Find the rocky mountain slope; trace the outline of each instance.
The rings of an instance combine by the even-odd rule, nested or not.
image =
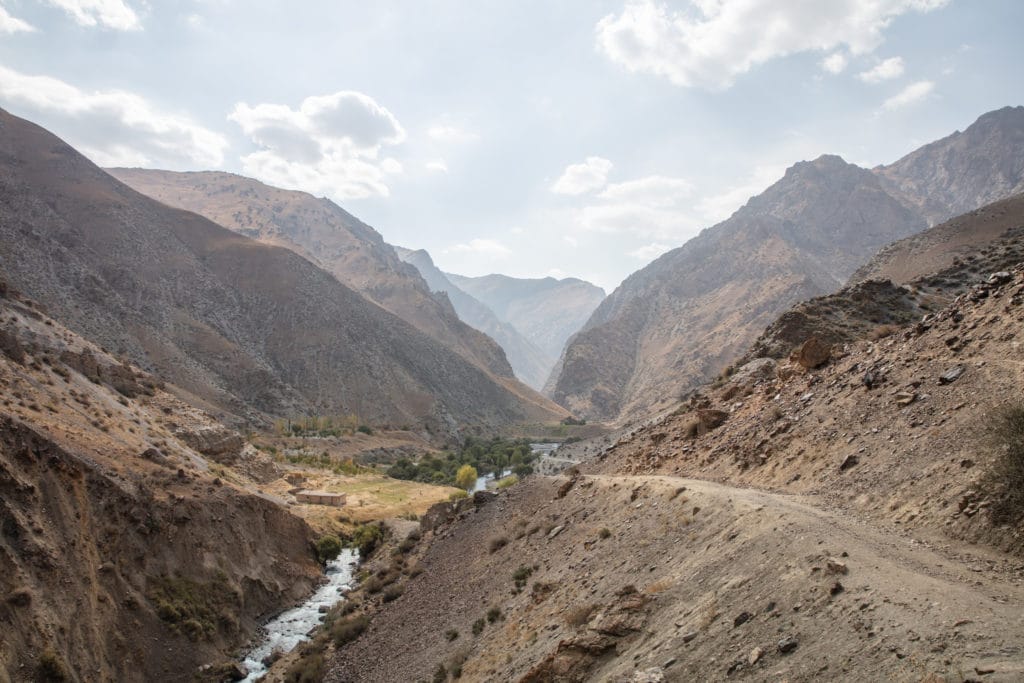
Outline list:
[[[194,214],[168,207],[125,186],[41,128],[3,112],[0,121],[0,269],[11,284],[41,303],[70,328],[139,364],[221,412],[257,421],[265,415],[356,414],[366,421],[408,424],[425,421],[446,432],[459,423],[498,424],[559,416],[558,408],[513,379],[491,375],[366,299],[292,251],[255,242]]]
[[[389,601],[365,593],[354,610],[370,615],[369,627],[354,641],[331,649],[327,681],[450,680],[572,681],[818,680],[902,680],[918,682],[1016,681],[1024,677],[1024,617],[1016,606],[1024,596],[1020,507],[1008,514],[1001,506],[1008,482],[991,479],[1003,451],[983,439],[991,416],[1024,391],[1018,349],[1024,316],[1024,264],[1004,275],[981,274],[978,285],[940,310],[926,324],[906,327],[881,340],[861,340],[830,350],[816,369],[762,358],[740,369],[725,383],[705,387],[677,409],[604,443],[582,473],[560,478],[533,477],[506,492],[431,512],[421,522],[429,543]]]
[[[498,274],[476,277],[447,274],[448,278],[458,287],[486,305],[502,320],[508,322],[542,350],[553,362],[559,357],[569,337],[580,329],[605,297],[605,292],[600,288],[577,278],[556,279],[551,277],[534,279],[516,278]]]
[[[450,277],[437,268],[427,251],[394,247],[402,260],[417,269],[432,291],[445,297],[451,304],[461,320],[497,341],[505,351],[516,376],[533,388],[541,390],[553,363],[553,359],[523,335],[515,326],[499,318],[492,309],[454,284]]]
[[[463,323],[444,299],[431,296],[431,292],[416,270],[403,263],[379,233],[329,200],[304,193],[276,188],[235,174],[216,172],[179,173],[159,170],[114,168],[106,170],[117,179],[136,190],[168,205],[203,215],[218,224],[258,241],[291,249],[336,276],[340,281],[486,370],[499,376],[511,377],[512,370],[501,349],[489,338]]]
[[[888,246],[854,274],[852,284],[836,292],[799,303],[781,316],[767,328],[737,365],[762,357],[785,358],[812,336],[827,344],[840,344],[863,338],[880,339],[893,332],[893,327],[913,323],[940,310],[959,296],[982,284],[986,275],[1006,270],[1024,260],[1024,194],[991,204]]]
[[[963,132],[959,131],[916,150],[892,164],[874,169],[894,191],[909,199],[930,222],[934,224],[984,205],[1024,191],[1024,114],[1024,106],[1005,107],[985,114]]]
[[[320,571],[312,556],[310,528],[273,499],[254,493],[253,478],[272,477],[275,465],[204,413],[181,402],[158,380],[74,334],[4,285],[0,287],[0,650],[0,679],[7,681],[214,681],[232,675],[235,650],[253,637],[260,620],[302,598],[318,582]]]
[[[868,171],[829,156],[791,166],[784,178],[747,203],[730,218],[632,275],[603,302],[565,351],[549,395],[575,414],[606,420],[623,419],[671,403],[675,397],[718,373],[745,350],[766,325],[796,302],[835,290],[881,246],[925,229],[933,220],[948,218],[954,207],[976,208],[972,202],[998,199],[1024,181],[1019,161],[1024,155],[1024,141],[1017,133],[1024,120],[1024,108],[1017,107],[984,116],[964,132],[925,148],[890,167]],[[917,191],[944,196],[941,205],[912,194]],[[926,183],[922,174],[931,162],[941,167]]]

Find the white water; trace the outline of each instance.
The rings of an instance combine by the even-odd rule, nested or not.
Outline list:
[[[470,494],[487,489],[489,484],[512,473],[512,469],[505,469],[498,477],[493,473],[478,478],[471,491]],[[533,453],[539,453],[543,457],[548,455],[561,444],[555,443],[532,443],[531,448]]]
[[[351,587],[353,574],[358,562],[358,551],[346,549],[336,559],[328,563],[326,570],[327,581],[303,604],[280,615],[265,625],[266,637],[244,657],[243,663],[250,673],[244,682],[253,683],[266,673],[267,668],[261,661],[270,655],[275,649],[285,653],[290,651],[300,643],[308,639],[309,632],[322,621],[325,615],[320,611],[322,607],[329,608],[344,599],[344,595]]]

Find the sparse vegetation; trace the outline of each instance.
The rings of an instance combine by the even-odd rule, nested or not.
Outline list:
[[[518,483],[520,478],[515,474],[514,474],[501,478],[496,484],[496,488],[500,490],[508,488]]]
[[[474,636],[479,636],[482,632],[486,624],[485,620],[482,618],[475,621],[472,625],[471,629]]]
[[[318,683],[323,680],[325,669],[323,655],[320,653],[313,653],[297,660],[289,669],[285,675],[285,683]]]
[[[986,477],[989,488],[995,492],[995,498],[992,505],[993,522],[998,523],[1016,523],[1024,518],[1024,403],[1014,403],[992,412],[985,427],[986,432],[984,441],[992,455],[992,462]]]
[[[512,577],[517,590],[518,591],[522,590],[525,586],[528,579],[533,573],[534,569],[531,567],[520,565],[513,573]]]
[[[158,616],[174,630],[185,635],[193,641],[208,640],[219,632],[232,633],[239,627],[235,616],[239,606],[239,596],[227,583],[227,577],[219,573],[212,582],[199,582],[183,577],[150,577],[147,596],[156,608]]]
[[[448,498],[449,502],[456,502],[460,500],[468,498],[468,492],[465,490],[460,490],[450,494]]]
[[[607,539],[611,537],[612,533],[609,528],[602,528],[598,534],[601,539]]]
[[[488,546],[489,552],[492,553],[496,552],[505,546],[508,542],[508,538],[504,536],[498,536],[490,539]]]
[[[451,642],[455,640],[459,637],[459,632],[454,629],[448,629],[445,633],[445,637],[447,641]]]
[[[486,614],[486,618],[488,623],[494,623],[502,618],[502,610],[497,606],[493,606],[488,609]]]

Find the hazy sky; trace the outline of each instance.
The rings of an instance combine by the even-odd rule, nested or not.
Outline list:
[[[331,198],[379,230],[393,244],[428,249],[443,269],[469,275],[502,272],[517,276],[578,275],[610,290],[631,272],[729,214],[776,179],[794,162],[828,152],[863,165],[887,163],[926,142],[967,126],[984,111],[1023,103],[1024,3],[1020,0],[702,0],[667,2],[612,0],[419,0],[386,2],[218,0],[0,0],[0,106],[52,129],[100,164],[195,170],[221,168]]]

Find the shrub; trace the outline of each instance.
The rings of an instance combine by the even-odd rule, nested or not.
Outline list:
[[[459,637],[459,632],[454,629],[449,629],[445,632],[445,636],[448,641],[451,642],[455,640]]]
[[[40,655],[37,666],[37,671],[39,680],[45,683],[56,683],[70,680],[67,670],[63,661],[56,653],[53,649],[48,647]]]
[[[508,488],[518,483],[519,479],[517,475],[513,474],[500,479],[496,484],[496,489],[503,489]]]
[[[482,618],[475,621],[472,625],[471,629],[474,636],[479,636],[482,632],[485,626],[485,620]]]
[[[237,621],[234,615],[238,609],[239,597],[227,583],[226,576],[218,575],[212,582],[204,583],[181,577],[149,577],[147,596],[156,609],[158,616],[171,626],[172,630],[185,635],[195,641],[211,638],[219,631],[231,632],[237,629]]]
[[[490,539],[488,547],[490,553],[494,553],[504,547],[508,543],[508,539],[502,535],[498,537],[494,537]]]
[[[400,584],[394,584],[389,587],[383,592],[382,599],[384,603],[389,603],[399,598],[403,594],[404,590]]]
[[[521,566],[514,571],[512,576],[517,590],[522,590],[525,586],[527,581],[533,572],[533,567]]]
[[[992,505],[993,521],[997,523],[1014,523],[1024,519],[1024,403],[1018,403],[997,409],[988,417],[983,442],[994,456],[989,470],[985,477],[990,488],[997,493]]]
[[[366,629],[371,621],[366,615],[351,616],[335,621],[330,628],[330,635],[336,646],[340,647],[358,638]]]
[[[607,539],[611,537],[612,533],[609,528],[602,528],[598,534],[601,539]]]
[[[488,623],[493,623],[499,620],[502,616],[502,612],[500,608],[501,607],[493,606],[486,612],[486,618]]]
[[[330,561],[338,557],[342,549],[341,541],[335,536],[331,535],[326,535],[319,538],[315,543],[315,547],[317,558],[321,564],[325,564]]]
[[[576,628],[582,627],[588,622],[592,614],[596,610],[596,605],[591,604],[587,605],[578,606],[570,610],[565,614],[564,619],[566,625]]]
[[[457,471],[455,478],[456,487],[467,490],[474,486],[478,478],[478,472],[474,466],[467,464],[463,464]]]
[[[464,499],[468,498],[468,492],[465,490],[460,490],[450,494],[448,498],[449,502],[455,502]]]
[[[447,679],[447,671],[445,667],[442,663],[439,663],[436,668],[433,677],[433,683],[444,683]]]
[[[359,425],[356,430],[357,432],[369,435],[373,434],[372,428],[366,425]]]
[[[322,654],[318,653],[300,658],[289,668],[285,676],[285,683],[318,683],[322,681],[325,673],[324,660]]]
[[[359,550],[361,557],[365,559],[375,550],[384,538],[384,533],[382,527],[376,524],[366,524],[358,526],[352,537],[352,545]]]

